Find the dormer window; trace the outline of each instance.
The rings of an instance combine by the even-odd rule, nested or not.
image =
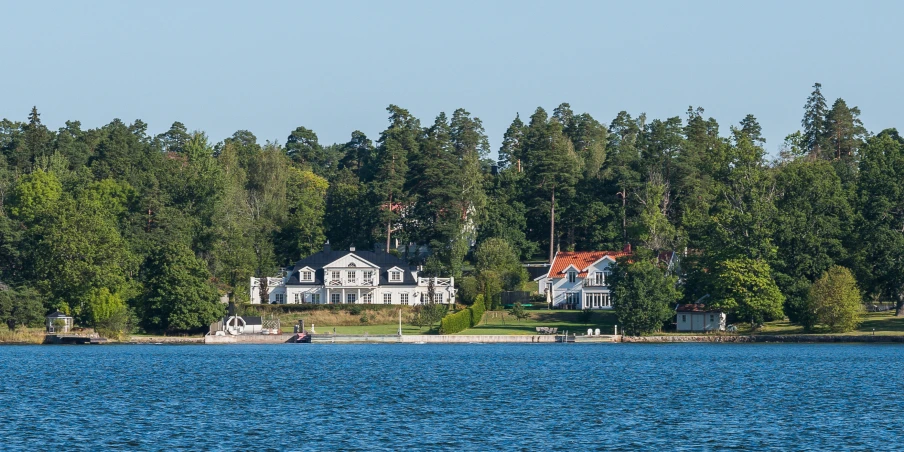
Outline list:
[[[390,271],[389,274],[389,281],[392,282],[401,282],[402,280],[402,272],[400,271]]]
[[[573,271],[569,271],[567,275],[569,284],[570,283],[575,283],[576,281],[577,276],[577,272]]]
[[[313,272],[311,271],[306,270],[301,272],[301,281],[308,282],[314,281],[313,280]]]

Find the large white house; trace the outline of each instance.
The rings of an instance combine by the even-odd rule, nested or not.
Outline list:
[[[537,278],[540,290],[545,292],[548,301],[554,309],[612,309],[612,295],[606,279],[612,274],[610,269],[615,263],[618,258],[631,255],[631,248],[628,244],[623,251],[557,252],[548,273]]]
[[[264,303],[287,304],[378,304],[411,305],[439,303],[450,304],[455,302],[454,278],[434,278],[420,277],[416,268],[409,266],[406,261],[384,252],[357,251],[353,248],[347,251],[334,251],[326,244],[324,250],[300,260],[281,277],[251,278],[250,291],[251,304],[260,304],[263,284],[268,298]]]

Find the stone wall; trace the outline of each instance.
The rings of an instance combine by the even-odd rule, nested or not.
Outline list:
[[[732,343],[768,343],[772,342],[791,343],[878,343],[883,342],[904,343],[904,336],[877,336],[865,335],[859,336],[837,335],[755,335],[751,336],[739,335],[698,335],[692,336],[674,335],[672,336],[654,336],[632,337],[625,336],[622,341],[628,343],[683,343],[687,342]]]

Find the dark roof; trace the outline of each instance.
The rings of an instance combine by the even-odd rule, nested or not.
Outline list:
[[[58,310],[54,312],[45,317],[50,318],[63,318],[70,317]]]
[[[262,317],[258,316],[241,316],[241,317],[245,322],[246,326],[251,325],[262,325]]]
[[[527,271],[530,276],[531,280],[536,279],[547,274],[549,270],[549,265],[543,265],[541,266],[525,266]]]
[[[415,269],[404,260],[386,252],[358,251],[337,251],[321,251],[298,261],[289,271],[291,275],[285,285],[316,286],[324,285],[324,272],[323,267],[347,255],[352,254],[379,267],[379,285],[393,285],[404,286],[417,285],[417,281],[412,277],[411,271]],[[299,282],[298,270],[308,266],[315,270],[314,282]],[[403,280],[399,282],[388,282],[388,270],[397,266],[403,270]]]
[[[708,313],[721,313],[723,310],[715,309],[706,309],[705,304],[682,304],[677,307],[676,312],[685,312]]]

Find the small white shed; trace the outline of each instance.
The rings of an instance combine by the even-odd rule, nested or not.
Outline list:
[[[73,328],[73,318],[59,311],[56,311],[45,317],[46,332],[51,333],[67,333]]]
[[[726,327],[726,315],[723,311],[716,309],[707,309],[704,304],[683,304],[676,308],[676,328],[678,332],[694,332],[725,331]]]

